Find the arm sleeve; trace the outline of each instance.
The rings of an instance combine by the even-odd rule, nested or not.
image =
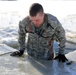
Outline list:
[[[23,24],[21,20],[19,23],[19,31],[18,29],[19,38],[18,36],[19,48],[21,50],[25,50],[25,39],[26,35],[25,26],[24,22]]]
[[[55,30],[55,35],[57,40],[59,44],[59,54],[64,54],[65,46],[66,39],[65,36],[65,30],[64,29],[58,20],[57,21],[57,26]]]

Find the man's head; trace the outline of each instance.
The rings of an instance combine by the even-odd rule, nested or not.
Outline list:
[[[32,21],[36,27],[40,27],[44,20],[44,11],[42,5],[39,4],[39,3],[36,3],[32,4],[29,11],[30,19]]]

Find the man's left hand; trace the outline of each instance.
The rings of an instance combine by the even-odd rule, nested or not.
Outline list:
[[[54,58],[54,59],[58,59],[59,61],[60,62],[64,62],[69,60],[64,56],[66,55],[63,54],[59,54],[59,55]]]

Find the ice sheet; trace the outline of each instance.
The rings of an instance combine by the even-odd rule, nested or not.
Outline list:
[[[17,49],[15,49],[4,44],[0,44],[0,55],[2,55],[8,53],[15,51],[17,51]]]

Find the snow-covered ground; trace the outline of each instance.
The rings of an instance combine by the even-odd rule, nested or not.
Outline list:
[[[65,18],[61,20],[62,25],[64,28],[66,32],[66,37],[67,41],[74,43],[76,43],[76,14],[72,14],[65,17]]]
[[[0,30],[0,43],[8,45],[12,47],[17,47],[18,46],[17,39],[17,33],[18,35],[17,31],[18,33],[18,29],[12,26],[8,27],[5,28],[1,29]]]

